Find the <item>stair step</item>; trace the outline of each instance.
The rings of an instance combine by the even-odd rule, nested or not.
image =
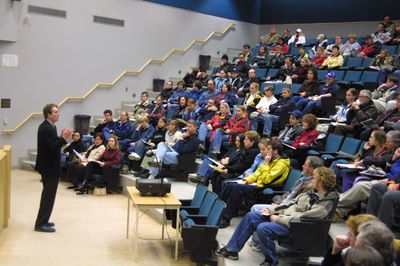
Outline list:
[[[21,169],[29,171],[34,171],[34,169],[36,162],[31,160],[25,159],[27,160],[22,160],[21,165]]]

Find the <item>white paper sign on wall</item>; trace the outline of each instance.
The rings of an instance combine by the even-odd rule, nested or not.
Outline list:
[[[3,54],[2,57],[2,67],[18,67],[19,65],[18,59],[18,55],[12,54]]]

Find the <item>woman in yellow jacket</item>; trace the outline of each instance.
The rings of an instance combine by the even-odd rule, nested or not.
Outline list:
[[[243,199],[249,200],[252,199],[257,199],[261,189],[269,185],[280,185],[285,181],[289,173],[290,165],[290,160],[282,155],[282,144],[277,140],[272,140],[262,139],[259,144],[260,152],[264,157],[264,161],[253,174],[236,183],[228,183],[220,193],[220,198],[226,202],[227,206],[223,214],[223,218],[220,224],[221,229],[230,225],[230,220],[237,214],[238,208]]]
[[[338,46],[334,46],[332,49],[332,55],[325,60],[319,68],[322,69],[322,68],[335,69],[344,65],[344,59],[342,55],[340,54]]]

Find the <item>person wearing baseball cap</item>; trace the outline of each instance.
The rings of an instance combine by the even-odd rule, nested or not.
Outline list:
[[[339,91],[339,87],[336,83],[336,77],[334,72],[330,72],[325,76],[326,80],[325,84],[320,87],[320,91],[319,94],[309,98],[309,100],[302,110],[303,114],[307,114],[311,113],[315,114],[319,114],[323,113],[323,111],[322,98],[329,97],[336,97],[337,92]],[[300,109],[302,108],[297,108]]]
[[[290,113],[289,123],[287,124],[283,130],[279,133],[278,140],[285,144],[290,145],[293,143],[294,139],[302,133],[303,129],[301,125],[301,121],[303,114],[302,112],[298,110],[294,110],[294,111]]]
[[[299,28],[298,28],[293,36],[289,39],[288,44],[290,46],[295,46],[304,45],[306,43],[306,39],[301,29]]]

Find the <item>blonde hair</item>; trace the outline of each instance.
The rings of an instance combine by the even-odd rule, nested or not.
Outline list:
[[[119,142],[117,138],[113,136],[110,136],[108,141],[107,142],[107,146],[106,144],[107,149],[112,149],[109,145],[108,142],[110,139],[114,139],[115,143],[115,145],[113,149],[113,150],[119,150]]]
[[[335,188],[336,182],[336,176],[332,169],[331,169],[327,167],[319,167],[313,170],[313,174],[314,178],[322,183],[323,188],[327,191],[333,190]]]

